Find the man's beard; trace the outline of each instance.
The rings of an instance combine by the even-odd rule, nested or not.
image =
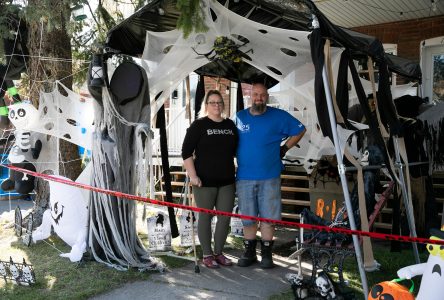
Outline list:
[[[253,103],[252,106],[253,111],[258,112],[256,113],[261,113],[265,112],[266,108],[266,103]]]

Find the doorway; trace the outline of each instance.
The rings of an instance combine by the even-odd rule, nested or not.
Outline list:
[[[423,75],[422,94],[423,97],[427,97],[430,103],[440,101],[444,101],[444,36],[421,41],[421,66]]]

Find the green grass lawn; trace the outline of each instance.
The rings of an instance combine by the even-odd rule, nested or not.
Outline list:
[[[27,263],[33,265],[37,283],[31,286],[17,286],[0,278],[0,299],[4,300],[9,299],[31,300],[48,299],[85,299],[113,289],[131,282],[147,279],[152,272],[139,272],[136,268],[128,271],[119,271],[91,260],[80,263],[71,263],[69,259],[60,257],[60,251],[69,253],[70,247],[54,235],[47,239],[27,247],[16,237],[12,228],[5,228],[4,222],[0,226],[0,260],[8,261],[11,256],[13,261],[19,263],[25,258]],[[158,259],[170,268],[182,267],[191,261],[164,256]],[[141,235],[142,242],[146,236]]]
[[[94,261],[87,260],[81,263],[71,263],[69,259],[60,257],[60,251],[69,253],[70,247],[57,237],[53,236],[46,241],[42,241],[27,247],[15,236],[12,228],[4,228],[5,223],[0,223],[0,260],[9,261],[10,255],[15,262],[21,262],[25,258],[26,262],[33,265],[36,277],[36,284],[29,287],[23,286],[18,286],[0,279],[0,299],[85,299],[111,290],[130,282],[146,280],[153,272],[139,272],[136,268],[128,271],[119,271]],[[403,266],[414,264],[414,258],[411,248],[392,253],[388,244],[373,241],[374,257],[381,265],[381,269],[375,272],[367,273],[369,287],[377,283],[397,278],[396,271]],[[360,299],[364,299],[362,295],[361,282],[355,259],[348,259],[344,267],[344,277],[350,283],[350,287]],[[188,260],[166,257],[159,258],[170,269],[183,266],[192,263]],[[291,289],[289,284],[288,290],[270,298],[274,300],[294,299]],[[228,238],[232,247],[241,249],[243,247],[241,238]],[[289,249],[275,249],[283,256],[293,252]],[[423,263],[427,260],[428,253],[426,251],[420,255]],[[415,283],[415,293],[417,293],[421,278],[416,278]],[[143,242],[146,242],[146,233],[141,233],[140,236]],[[176,253],[185,250],[175,247]],[[198,256],[202,250],[198,246]],[[305,262],[309,262],[309,258],[305,257]]]

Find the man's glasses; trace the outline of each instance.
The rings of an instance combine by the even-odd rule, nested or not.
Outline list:
[[[209,102],[207,102],[207,104],[215,106],[218,105],[222,106],[223,104],[223,102],[221,101],[214,101],[216,102],[211,101]]]

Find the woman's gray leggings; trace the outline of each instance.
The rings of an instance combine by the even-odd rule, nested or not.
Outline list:
[[[220,187],[199,187],[193,186],[193,191],[194,197],[197,207],[208,209],[214,209],[226,212],[232,212],[234,204],[235,192],[235,183]],[[199,213],[198,228],[198,235],[204,256],[212,255],[211,242],[212,237],[211,226],[212,215],[204,213]],[[214,237],[214,254],[221,254],[228,234],[230,217],[217,215],[217,220]]]

